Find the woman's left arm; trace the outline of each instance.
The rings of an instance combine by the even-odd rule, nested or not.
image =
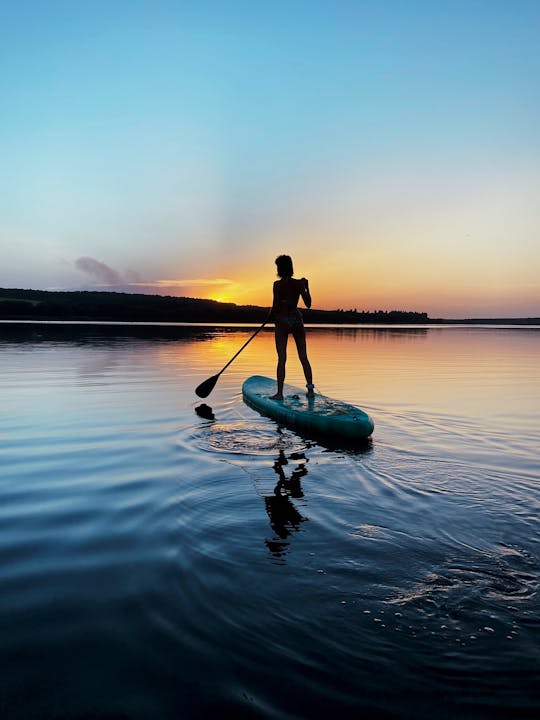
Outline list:
[[[275,317],[276,313],[277,312],[279,303],[277,289],[277,285],[278,281],[275,281],[273,285],[273,302],[269,315],[269,317]]]

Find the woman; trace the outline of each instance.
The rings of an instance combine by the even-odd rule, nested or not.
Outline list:
[[[314,397],[314,387],[312,379],[312,370],[307,356],[305,331],[302,316],[297,306],[300,296],[307,308],[311,308],[311,298],[307,278],[295,279],[292,261],[289,255],[281,255],[276,259],[277,273],[280,279],[274,282],[272,313],[275,323],[275,341],[278,358],[277,369],[277,392],[270,399],[283,400],[283,386],[285,378],[286,353],[288,337],[291,332],[295,341],[299,358],[303,368],[305,377],[308,397]]]

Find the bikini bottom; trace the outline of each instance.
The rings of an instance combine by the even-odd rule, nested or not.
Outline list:
[[[288,333],[291,332],[293,333],[298,330],[303,329],[304,326],[302,317],[299,311],[295,312],[289,313],[285,316],[281,316],[276,319],[276,326],[279,326],[280,329]]]

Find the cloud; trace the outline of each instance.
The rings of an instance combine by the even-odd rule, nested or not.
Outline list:
[[[121,284],[123,280],[121,275],[116,271],[105,264],[90,257],[80,257],[74,263],[76,268],[92,277],[100,283],[111,285]]]
[[[207,278],[197,278],[195,279],[167,279],[144,282],[134,282],[129,284],[136,286],[149,287],[200,287],[226,285],[234,284],[232,280],[225,278],[217,278],[213,279]]]
[[[197,292],[199,288],[225,288],[229,291],[236,286],[235,281],[227,278],[183,278],[148,280],[135,271],[129,270],[119,272],[102,262],[90,257],[80,257],[74,263],[76,268],[92,278],[94,286],[105,287],[111,291],[124,292],[136,292],[156,294],[166,293],[175,295],[175,291],[184,288],[192,292]]]

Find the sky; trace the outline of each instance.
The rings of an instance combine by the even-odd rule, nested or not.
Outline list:
[[[540,4],[537,0],[245,0],[0,0],[0,288],[116,290],[218,299],[241,304],[270,305],[276,255],[291,254],[297,277],[308,277],[315,308],[371,310],[417,310],[439,318],[540,316]]]

